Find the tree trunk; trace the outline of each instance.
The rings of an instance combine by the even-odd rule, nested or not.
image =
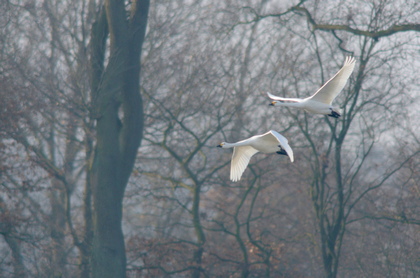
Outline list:
[[[123,0],[106,0],[104,8],[92,29],[92,101],[93,115],[97,121],[96,128],[96,145],[90,174],[93,191],[93,210],[94,235],[91,260],[93,277],[125,277],[126,261],[124,239],[122,229],[122,205],[125,188],[132,170],[139,145],[142,137],[143,125],[143,119],[142,100],[139,92],[141,47],[144,39],[149,4],[149,0],[139,1],[134,1],[131,6],[131,15],[127,18]],[[103,69],[106,37],[109,31],[110,38],[110,55],[108,65]]]
[[[206,239],[200,219],[199,212],[200,196],[201,188],[201,184],[196,183],[193,193],[194,194],[192,211],[193,217],[193,223],[195,232],[197,239],[197,248],[193,254],[193,259],[195,268],[192,273],[191,278],[199,278],[201,273],[201,269],[202,257],[204,250],[204,246]]]
[[[27,276],[25,270],[23,259],[19,243],[12,234],[12,237],[8,234],[3,234],[3,236],[7,244],[12,252],[13,264],[14,274],[13,272],[13,277],[18,278],[23,278]]]

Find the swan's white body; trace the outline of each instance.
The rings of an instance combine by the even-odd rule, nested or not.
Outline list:
[[[250,160],[253,155],[259,152],[266,153],[276,153],[283,154],[289,156],[292,163],[294,160],[293,152],[289,144],[287,139],[276,131],[271,130],[264,134],[254,136],[245,140],[240,141],[236,143],[229,143],[223,142],[217,146],[223,148],[234,148],[231,162],[231,166],[230,179],[234,182],[239,181],[248,164]]]
[[[286,98],[280,97],[267,93],[269,97],[274,101],[269,105],[276,106],[286,106],[299,108],[311,113],[318,114],[324,114],[336,118],[340,117],[340,108],[332,106],[332,102],[340,92],[341,92],[354,69],[356,60],[352,57],[347,57],[342,68],[313,95],[305,99],[293,98]]]

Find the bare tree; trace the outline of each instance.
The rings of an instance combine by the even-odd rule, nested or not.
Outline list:
[[[125,187],[135,160],[143,129],[142,103],[139,91],[140,59],[148,12],[149,1],[133,1],[129,5],[130,16],[126,16],[127,11],[124,1],[107,1],[99,5],[94,1],[81,1],[81,7],[71,1],[56,3],[45,1],[41,4],[25,5],[7,2],[10,21],[5,23],[9,31],[2,45],[11,47],[15,43],[24,43],[25,52],[12,47],[3,52],[8,61],[7,76],[17,73],[12,81],[17,84],[21,81],[34,92],[34,103],[31,108],[30,98],[26,98],[18,118],[12,119],[6,129],[7,138],[12,138],[22,145],[39,168],[52,176],[49,181],[52,188],[47,194],[50,201],[51,213],[47,213],[48,208],[42,208],[48,217],[52,250],[49,276],[70,274],[69,246],[66,242],[68,233],[72,236],[74,245],[79,249],[80,275],[89,278],[91,270],[94,277],[125,277],[125,259],[124,240],[121,227],[122,203]],[[83,220],[71,214],[75,211],[71,198],[81,192],[83,199],[76,200],[82,205]],[[22,30],[24,35],[21,41],[13,40],[13,35]],[[37,24],[23,28],[21,22],[34,20]],[[74,220],[83,223],[81,232],[74,223]],[[24,16],[13,18],[13,11]],[[94,24],[89,39],[90,24]],[[25,99],[23,93],[16,98]],[[89,91],[89,69],[91,79]],[[9,180],[19,181],[10,176]],[[90,43],[91,53],[87,52]],[[92,210],[92,195],[94,201]]]

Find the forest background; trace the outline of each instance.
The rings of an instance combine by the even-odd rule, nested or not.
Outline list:
[[[370,277],[416,277],[420,275],[420,125],[419,120],[420,4],[417,0],[293,1],[236,1],[177,0],[169,1],[67,0],[59,1],[3,0],[0,4],[0,119],[0,277]],[[354,56],[358,63],[344,90],[335,101],[342,109],[342,117],[337,119],[281,107],[270,107],[266,92],[287,97],[308,97],[339,70],[347,56]],[[293,164],[285,156],[256,154],[239,183],[229,182],[230,151],[215,148],[220,141],[235,142],[266,131],[274,129],[288,138],[296,156]]]

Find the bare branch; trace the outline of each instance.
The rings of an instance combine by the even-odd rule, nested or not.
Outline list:
[[[350,27],[351,26],[345,25],[325,24],[321,24],[317,23],[310,13],[305,7],[296,6],[290,9],[292,10],[290,11],[303,12],[307,18],[308,22],[312,25],[313,29],[318,30],[335,32],[333,31],[345,31],[357,35],[362,36],[369,37],[377,41],[379,38],[389,36],[399,32],[415,31],[418,32],[420,31],[420,24],[406,24],[398,25],[396,24],[387,29],[378,31],[374,31],[362,30]]]

